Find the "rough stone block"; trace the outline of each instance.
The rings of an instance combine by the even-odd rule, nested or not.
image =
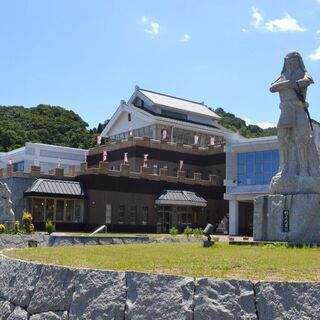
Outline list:
[[[259,315],[259,319],[267,320],[282,319],[305,319],[303,320],[312,319],[319,319],[320,311],[320,283],[315,282],[313,283],[291,282],[259,282],[255,284],[256,292],[257,309]]]
[[[74,279],[78,271],[72,269],[60,267],[52,266],[43,266],[41,274],[28,308],[27,309],[30,314],[47,312],[50,311],[62,311],[69,310],[73,292],[74,292]]]
[[[113,243],[113,241],[112,237],[106,238],[108,237],[102,237],[98,239],[100,245],[108,245]]]
[[[192,306],[193,308],[193,301],[194,283],[192,279],[183,277],[160,275],[142,273],[126,272],[127,284],[126,319],[139,319],[143,320],[170,319],[180,320],[192,319],[193,315]]]
[[[14,309],[14,305],[7,301],[0,298],[0,319],[6,320],[13,311]]]
[[[34,315],[33,315],[28,319],[31,320],[68,320],[68,312],[66,311],[64,312],[47,312]]]
[[[234,280],[226,281],[214,279],[199,279],[196,283],[196,287],[194,301],[194,320],[211,319],[231,320],[238,319],[252,320],[257,318],[255,311],[253,283],[246,281],[240,281]]]
[[[86,270],[80,270],[75,280],[75,290],[70,309],[69,319],[117,319],[124,319],[124,313],[126,293],[125,280],[125,273],[121,272]]]
[[[26,320],[28,319],[28,315],[27,312],[20,307],[19,306],[14,309],[14,310],[7,319],[8,320]]]
[[[298,194],[296,195],[278,195],[260,196],[255,199],[254,206],[254,240],[261,241],[284,241],[298,244],[305,243],[320,243],[320,195],[316,194]],[[285,225],[284,210],[288,210],[288,229],[284,228]]]
[[[35,287],[40,276],[42,268],[42,266],[30,263],[23,262],[18,260],[10,259],[4,256],[0,256],[0,296],[16,305],[23,307],[27,307],[28,306],[34,292]]]

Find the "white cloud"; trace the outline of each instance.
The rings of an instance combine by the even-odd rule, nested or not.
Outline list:
[[[276,127],[275,125],[269,122],[259,122],[261,123],[256,123],[256,125],[263,129],[271,128],[272,127]]]
[[[257,122],[247,118],[244,118],[244,120],[246,123],[246,125],[256,125],[263,129],[269,128],[271,127],[275,127],[277,126],[269,122]]]
[[[307,30],[298,24],[297,20],[293,18],[288,14],[287,14],[282,18],[271,20],[264,23],[263,24],[264,19],[262,15],[259,11],[258,8],[252,7],[252,19],[251,23],[254,28],[261,30],[272,32],[303,32]]]
[[[320,34],[320,29],[316,31],[316,34]]]
[[[242,28],[241,30],[243,33],[247,33],[251,31],[250,30],[246,28]]]
[[[252,7],[252,20],[251,24],[256,28],[259,28],[260,27],[263,20],[263,17],[259,11],[258,8]]]
[[[308,55],[308,58],[313,61],[317,61],[320,60],[320,45],[314,52]]]
[[[146,23],[148,22],[148,18],[146,16],[142,16],[140,20],[141,20],[141,22],[145,24]]]
[[[271,20],[265,24],[265,29],[272,32],[302,32],[306,31],[306,29],[301,27],[297,22],[297,20],[293,18],[288,14],[286,14],[284,18],[280,19]]]
[[[189,42],[191,39],[191,35],[189,34],[184,34],[182,40],[181,38],[181,42]]]
[[[142,16],[140,20],[141,23],[147,26],[146,27],[144,30],[146,33],[150,34],[152,39],[153,39],[159,34],[160,28],[160,24],[154,21],[150,21],[150,20],[148,17],[144,16]]]
[[[159,34],[160,26],[160,24],[156,22],[152,21],[151,20],[149,27],[149,28],[144,30],[145,32],[150,34],[153,39]]]

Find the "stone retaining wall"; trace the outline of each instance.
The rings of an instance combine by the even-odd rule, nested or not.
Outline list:
[[[292,282],[287,283],[273,282],[256,282],[232,280],[228,281],[213,279],[199,279],[195,281],[192,278],[131,272],[122,272],[95,270],[79,269],[37,264],[13,259],[0,255],[0,319],[17,320],[28,319],[32,320],[85,319],[162,319],[171,320],[236,319],[305,319],[319,319],[320,309],[320,284]]]
[[[77,236],[54,236],[56,235],[51,236],[44,234],[37,234],[27,235],[23,234],[19,235],[2,234],[0,237],[0,249],[7,248],[19,248],[28,247],[28,241],[37,241],[39,246],[56,246],[89,245],[97,245],[120,244],[126,244],[135,243],[150,242],[149,237],[135,236],[137,237],[115,237],[103,236],[99,237]]]

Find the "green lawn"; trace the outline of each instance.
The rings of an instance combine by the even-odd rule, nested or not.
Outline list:
[[[114,270],[130,270],[147,272],[189,276],[194,277],[210,277],[261,280],[303,280],[320,281],[320,248],[290,248],[283,246],[263,245],[259,246],[243,245],[229,245],[225,243],[216,243],[212,248],[203,248],[201,243],[158,243],[156,244],[111,245],[101,246],[86,246],[16,249],[4,252],[7,256],[28,260],[52,264],[72,266],[86,268],[92,268]]]

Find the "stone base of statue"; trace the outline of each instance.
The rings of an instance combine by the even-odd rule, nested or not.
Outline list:
[[[256,197],[254,204],[254,225],[253,236],[255,241],[282,241],[294,244],[316,243],[320,245],[320,194],[307,194],[279,195],[272,195],[260,196]]]
[[[14,228],[15,221],[0,221],[0,224],[3,224],[5,227],[7,232],[9,232],[15,229]]]
[[[292,175],[287,177],[277,174],[272,178],[270,186],[270,194],[281,194],[285,195],[296,194],[320,194],[320,177],[308,176],[302,176]]]

